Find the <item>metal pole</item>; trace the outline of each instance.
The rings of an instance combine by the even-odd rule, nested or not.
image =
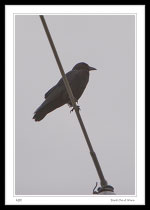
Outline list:
[[[50,44],[55,57],[57,63],[61,74],[67,91],[73,107],[75,110],[76,115],[78,119],[80,125],[86,141],[93,161],[97,171],[98,175],[100,179],[101,185],[102,187],[106,187],[107,185],[107,181],[105,179],[99,163],[96,155],[94,151],[89,138],[83,122],[79,112],[76,104],[74,98],[73,94],[66,76],[64,72],[63,68],[58,55],[56,49],[49,31],[44,17],[43,15],[40,15],[40,18],[47,36],[48,40]]]

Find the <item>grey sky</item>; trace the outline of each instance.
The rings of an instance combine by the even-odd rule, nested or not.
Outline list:
[[[90,73],[90,78],[89,83],[79,102],[81,109],[81,114],[93,146],[103,170],[106,179],[115,189],[116,194],[121,195],[131,195],[135,193],[135,145],[134,98],[135,92],[134,88],[135,62],[135,45],[134,41],[135,33],[135,21],[133,15],[119,15],[63,16],[58,15],[45,17],[63,66],[67,73],[75,64],[83,61],[99,70]],[[42,121],[37,123],[32,119],[34,110],[44,101],[44,95],[61,77],[55,60],[39,17],[34,15],[29,16],[19,15],[15,19],[15,107],[16,116],[15,129],[15,156],[16,194],[67,195],[90,195],[96,183],[99,179],[92,161],[85,141],[76,117],[75,113],[70,114],[70,108],[66,105],[47,115]]]

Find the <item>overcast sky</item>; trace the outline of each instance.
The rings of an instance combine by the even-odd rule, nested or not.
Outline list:
[[[133,15],[70,15],[59,15],[55,16],[45,16],[46,21],[52,36],[65,71],[66,72],[70,71],[77,62],[85,62],[99,70],[91,72],[89,82],[85,91],[79,101],[81,109],[81,114],[94,149],[96,153],[105,177],[109,184],[113,186],[117,195],[131,195],[135,194],[135,127],[134,103],[135,93],[134,87],[135,65],[135,30],[135,20]],[[37,15],[17,15],[15,19],[15,153],[15,176],[16,174],[15,184],[16,194],[37,195],[90,195],[96,183],[99,179],[74,111],[71,115],[67,104],[62,107],[49,114],[41,122],[36,122],[32,119],[34,111],[44,100],[44,95],[51,87],[57,83],[61,76],[40,19]]]

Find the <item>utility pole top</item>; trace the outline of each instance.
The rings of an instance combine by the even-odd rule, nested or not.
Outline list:
[[[98,188],[97,187],[98,184],[96,181],[96,185],[93,190],[93,194],[102,195],[116,195],[114,192],[114,188],[110,185],[99,187]],[[97,190],[95,189],[97,188]]]
[[[113,187],[109,185],[108,184],[104,176],[98,160],[96,155],[94,151],[91,143],[87,132],[80,114],[76,104],[75,99],[72,92],[71,88],[65,73],[58,55],[57,51],[50,33],[44,17],[43,15],[39,15],[40,18],[47,36],[48,40],[53,52],[55,58],[61,74],[63,79],[66,90],[69,96],[71,102],[74,109],[79,123],[84,136],[92,158],[94,164],[97,172],[100,179],[100,182],[102,187],[98,188],[98,190],[97,192],[99,193],[103,191],[108,191],[113,192]],[[98,193],[94,193],[94,189],[93,192],[93,194],[96,194]]]

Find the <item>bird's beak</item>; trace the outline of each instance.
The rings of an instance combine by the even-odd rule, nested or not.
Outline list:
[[[89,66],[89,71],[96,70],[98,70],[96,68],[92,67]]]

